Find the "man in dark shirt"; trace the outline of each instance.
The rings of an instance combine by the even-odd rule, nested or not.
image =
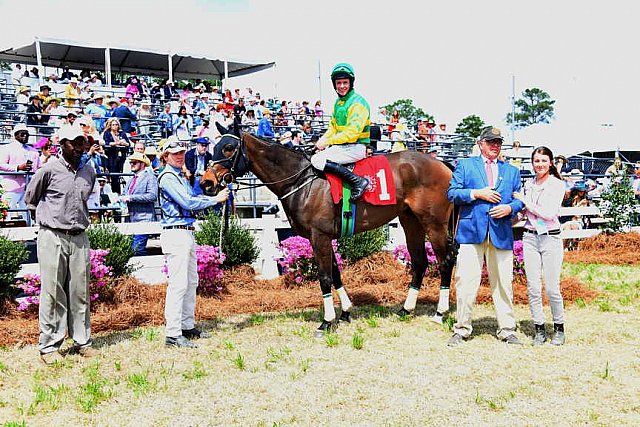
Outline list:
[[[73,351],[85,357],[95,356],[96,352],[91,348],[89,294],[88,288],[90,272],[89,242],[85,231],[89,224],[88,199],[95,185],[96,173],[92,166],[81,162],[85,150],[86,138],[79,126],[65,126],[59,132],[62,156],[46,163],[44,167],[37,171],[26,190],[25,200],[31,210],[36,209],[36,218],[39,225],[37,248],[41,279],[41,289],[39,311],[39,325],[40,329],[39,350],[42,361],[48,365],[61,361],[63,356],[59,351],[67,332],[74,341]]]
[[[243,97],[238,99],[238,104],[234,105],[233,109],[234,113],[234,120],[235,124],[239,125],[241,124],[243,115],[246,113],[246,106],[244,105],[244,101]]]
[[[135,129],[135,123],[137,119],[136,115],[132,113],[130,108],[133,104],[133,98],[129,98],[125,101],[124,99],[123,101],[120,106],[119,106],[113,110],[112,117],[116,117],[119,119],[122,131],[130,135]]]

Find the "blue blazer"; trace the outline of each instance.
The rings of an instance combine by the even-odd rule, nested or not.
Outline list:
[[[471,190],[484,188],[488,186],[488,182],[482,156],[477,156],[460,160],[453,173],[448,192],[448,199],[455,204],[460,206],[460,217],[456,237],[456,241],[461,244],[480,244],[484,242],[488,234],[493,245],[500,249],[512,249],[513,245],[512,219],[524,206],[522,202],[512,197],[512,192],[521,190],[521,178],[519,169],[505,162],[497,161],[498,173],[495,188],[501,195],[501,201],[497,204],[506,204],[511,206],[512,211],[511,215],[498,219],[491,218],[488,213],[491,208],[497,205],[480,199],[471,200]]]

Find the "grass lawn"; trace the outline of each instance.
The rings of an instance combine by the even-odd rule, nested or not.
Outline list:
[[[565,265],[563,275],[573,276],[602,293],[598,299],[588,303],[577,302],[567,308],[567,345],[556,348],[551,346],[511,348],[493,337],[497,326],[491,304],[476,307],[473,339],[458,348],[447,348],[446,343],[451,334],[450,323],[441,327],[429,322],[427,314],[435,308],[420,306],[416,317],[400,320],[392,312],[396,307],[369,306],[356,309],[353,322],[322,339],[312,338],[321,316],[317,310],[226,318],[200,324],[214,336],[199,342],[200,348],[193,350],[165,349],[162,328],[148,328],[98,336],[95,340],[101,356],[91,361],[68,355],[62,364],[50,368],[42,365],[33,346],[0,351],[0,422],[7,426],[103,425],[124,426],[227,425],[249,426],[332,425],[385,426],[472,425],[638,425],[640,413],[640,266]],[[516,307],[520,338],[528,343],[533,330],[527,306]]]

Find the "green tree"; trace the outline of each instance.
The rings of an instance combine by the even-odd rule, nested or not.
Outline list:
[[[466,136],[474,139],[480,136],[481,131],[485,126],[485,122],[479,117],[475,115],[470,115],[464,118],[457,125],[455,132],[457,134]]]
[[[406,119],[408,124],[412,125],[416,123],[418,119],[422,118],[431,119],[435,121],[433,116],[425,112],[420,108],[413,105],[413,101],[409,99],[399,99],[392,103],[384,106],[387,112],[388,116],[390,116],[394,110],[398,110],[400,117]]]
[[[523,128],[538,123],[549,123],[554,116],[554,105],[556,101],[551,99],[550,95],[546,92],[538,88],[525,89],[522,94],[522,98],[515,101],[515,115],[513,122],[516,128]],[[507,124],[512,124],[512,116],[511,112],[507,114],[506,120]]]

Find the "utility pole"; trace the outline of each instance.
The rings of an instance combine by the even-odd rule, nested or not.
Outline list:
[[[511,104],[512,108],[511,115],[511,141],[512,145],[515,140],[515,75],[512,75],[512,89]]]
[[[322,88],[321,69],[321,62],[319,58],[318,61],[318,80],[319,96],[318,100],[322,100]]]

